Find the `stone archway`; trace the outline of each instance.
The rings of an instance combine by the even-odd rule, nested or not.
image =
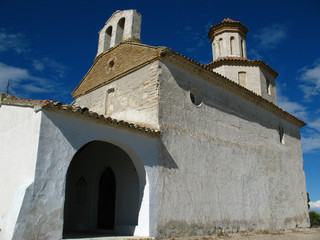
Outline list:
[[[65,194],[64,217],[64,238],[81,237],[110,236],[133,235],[135,228],[138,224],[138,219],[142,198],[141,189],[139,185],[139,174],[132,160],[124,150],[113,144],[101,141],[92,141],[84,146],[76,153],[71,162],[67,172]]]

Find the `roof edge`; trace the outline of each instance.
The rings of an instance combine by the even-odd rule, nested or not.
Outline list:
[[[156,135],[161,135],[160,129],[153,129],[124,121],[125,120],[119,120],[104,116],[105,115],[99,115],[98,113],[90,111],[88,108],[82,108],[77,106],[69,105],[64,104],[60,102],[49,100],[44,100],[26,99],[18,98],[14,96],[6,94],[0,94],[0,101],[1,99],[0,105],[18,106],[25,107],[33,107],[35,110],[37,112],[43,109],[54,111],[58,111],[66,113],[81,115],[92,119],[101,121],[108,125],[114,125],[127,128],[145,133]]]
[[[207,35],[209,39],[213,39],[211,38],[213,37],[215,32],[220,29],[225,27],[238,28],[241,33],[243,33],[243,35],[246,35],[249,29],[242,23],[239,21],[237,21],[227,18],[221,22],[217,24],[211,26],[209,30]]]
[[[280,117],[293,124],[300,128],[306,125],[306,123],[293,115],[284,110],[278,106],[259,95],[235,82],[213,71],[205,65],[203,65],[183,55],[171,50],[172,51],[167,51],[162,54],[162,59],[167,60],[172,63],[186,70],[195,74],[201,75],[204,79],[217,85],[227,90],[232,92],[232,93],[245,99]],[[190,70],[189,66],[185,66],[187,62],[197,68],[200,71],[194,71]],[[179,61],[185,63],[177,64]]]
[[[279,77],[278,76],[278,72],[275,71],[275,70],[262,60],[254,60],[238,57],[222,57],[204,66],[209,69],[212,70],[217,67],[219,67],[226,64],[235,65],[251,65],[260,66],[264,68],[266,70],[275,78]]]
[[[93,65],[90,68],[82,79],[78,84],[76,88],[71,92],[71,94],[73,98],[77,98],[84,94],[75,94],[76,90],[78,89],[81,84],[92,70],[97,63],[99,59],[101,59],[104,55],[108,54],[118,48],[123,45],[135,45],[143,47],[151,48],[153,49],[160,50],[160,52],[164,49],[166,49],[166,47],[159,46],[157,47],[144,44],[142,44],[142,43],[130,40],[122,42],[120,44],[116,46],[111,48],[107,51],[102,53],[99,55],[95,57]],[[138,68],[134,68],[129,71],[122,73],[114,77],[114,79],[116,79],[131,72],[131,71],[136,69]],[[158,57],[155,57],[153,60],[148,62],[149,63],[158,59]],[[102,86],[100,85],[89,91],[90,92],[98,87]],[[137,67],[139,68],[145,65],[142,64]]]

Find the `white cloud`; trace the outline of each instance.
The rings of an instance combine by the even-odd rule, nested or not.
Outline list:
[[[301,119],[305,121],[310,121],[308,125],[306,127],[306,131],[304,131],[301,138],[302,148],[303,153],[311,153],[320,152],[320,118],[312,120],[310,120],[310,115],[308,112],[307,108],[299,103],[294,101],[291,101],[288,97],[283,95],[281,89],[286,85],[280,85],[279,83],[277,91],[277,101],[279,106],[288,112]]]
[[[28,46],[26,43],[24,35],[20,33],[8,33],[4,28],[0,28],[0,52],[7,51],[12,51],[12,50],[17,53],[22,53],[27,51],[28,50]]]
[[[315,211],[319,213],[320,213],[320,200],[319,200],[315,202],[309,202],[310,206],[310,211]]]
[[[186,52],[190,53],[195,51],[197,49],[193,47],[191,48],[186,48]]]
[[[293,115],[299,118],[304,119],[306,120],[308,116],[307,115],[307,110],[304,106],[297,102],[291,101],[288,97],[283,95],[281,89],[282,86],[279,84],[277,88],[277,104],[282,108]]]
[[[319,208],[320,210],[320,200],[319,200],[315,202],[309,202],[310,206],[310,207],[315,208]]]
[[[308,66],[303,68],[299,71],[301,74],[299,79],[304,83],[300,85],[300,86],[302,90],[304,93],[305,99],[308,100],[313,96],[320,94],[320,59],[317,59],[312,66]]]
[[[307,137],[302,136],[301,140],[302,144],[302,149],[303,153],[312,153],[319,152],[320,150],[320,134],[315,132],[310,132]]]
[[[199,31],[199,29],[194,29],[190,26],[188,24],[188,20],[186,23],[186,27],[183,28],[183,31],[181,31],[177,34],[186,36],[188,37],[184,37],[183,40],[186,41],[186,45],[185,52],[189,53],[193,53],[206,46],[209,45],[209,41],[207,38],[206,34],[203,34],[203,31]]]
[[[200,38],[202,39],[199,39],[196,45],[197,48],[198,46],[198,48],[206,46],[207,43],[208,42],[203,39],[205,38]]]
[[[308,123],[309,127],[313,128],[314,129],[315,129],[320,132],[320,117],[316,119],[312,121],[311,121]]]
[[[43,62],[42,62],[38,60],[33,60],[33,65],[35,69],[39,71],[43,71],[45,67]]]
[[[11,66],[7,65],[3,63],[0,63],[0,92],[4,92],[9,80],[10,82],[10,86],[9,93],[14,94],[18,93],[27,96],[31,93],[38,93],[51,92],[52,84],[47,80],[43,78],[38,77],[31,75],[27,69]]]
[[[255,39],[258,44],[258,48],[264,49],[266,50],[276,48],[278,44],[279,44],[286,39],[288,30],[287,26],[283,24],[274,24],[269,26],[268,26],[261,29],[260,31],[253,35],[254,41]]]
[[[24,98],[42,98],[44,95],[47,99],[49,94],[58,98],[67,99],[67,97],[69,102],[68,92],[64,88],[61,87],[61,79],[65,78],[66,67],[63,65],[48,57],[38,56],[29,53],[33,49],[29,46],[27,37],[21,33],[14,33],[7,31],[7,29],[0,27],[0,55],[10,54],[15,53],[19,54],[19,64],[26,64],[21,66],[13,66],[5,62],[5,57],[0,64],[0,92],[6,92],[8,83],[10,80],[9,90],[9,94]],[[31,62],[31,69],[30,67]]]
[[[251,48],[249,48],[248,52],[248,56],[250,56],[250,59],[262,59],[262,55],[255,49]]]
[[[288,112],[297,117],[302,119],[306,119],[307,115],[307,112],[305,107],[298,103],[293,101],[291,101],[286,98],[278,98],[278,104],[281,108],[285,109]]]
[[[7,83],[9,79],[10,80],[19,81],[25,79],[29,79],[30,77],[28,71],[25,69],[23,69],[6,65],[7,64],[0,63],[0,84],[2,85]]]
[[[56,75],[60,78],[63,78],[65,75],[65,66],[53,60],[48,58],[49,57],[43,57],[45,58],[38,59],[34,59],[33,62],[33,66],[35,69],[36,70],[41,72],[45,70],[46,70]]]

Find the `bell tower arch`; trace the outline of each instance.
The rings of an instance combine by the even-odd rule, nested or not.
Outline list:
[[[118,10],[109,18],[104,27],[100,30],[99,35],[99,39],[97,56],[104,52],[107,52],[111,48],[116,46],[120,44],[121,42],[130,40],[132,41],[136,41],[140,42],[141,22],[141,14],[136,10],[126,10],[122,11]]]

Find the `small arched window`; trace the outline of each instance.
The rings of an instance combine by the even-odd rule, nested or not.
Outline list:
[[[213,58],[216,59],[217,58],[216,53],[216,51],[215,46],[216,48],[215,43],[212,44],[212,48]]]
[[[112,34],[112,26],[109,26],[106,30],[105,34],[104,45],[104,51],[108,50],[110,47],[111,40]]]
[[[279,135],[279,140],[281,144],[284,144],[285,143],[284,138],[284,130],[282,125],[279,125],[278,129]]]
[[[218,57],[221,57],[222,55],[222,43],[223,39],[221,37],[218,41]]]
[[[122,18],[118,21],[116,33],[116,39],[115,44],[117,45],[123,40],[123,36],[125,23],[125,19],[124,17]]]
[[[105,108],[105,115],[113,113],[113,105],[115,90],[114,88],[110,88],[106,91]]]
[[[230,54],[233,55],[235,54],[235,38],[232,36],[230,39]]]
[[[269,79],[266,79],[266,90],[268,95],[271,95],[271,84]]]
[[[246,72],[238,72],[238,81],[241,86],[246,87],[247,87],[247,76]]]
[[[241,57],[244,57],[244,42],[242,38],[241,41]]]

